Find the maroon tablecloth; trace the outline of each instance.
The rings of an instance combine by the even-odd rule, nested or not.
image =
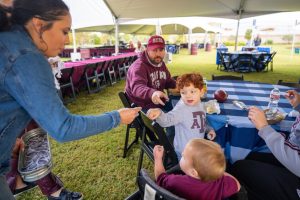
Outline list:
[[[75,88],[78,88],[80,84],[79,83],[82,75],[83,75],[85,67],[88,64],[92,64],[99,63],[107,61],[115,60],[120,58],[124,58],[138,55],[137,53],[133,52],[129,53],[125,53],[114,56],[104,57],[92,59],[83,60],[79,61],[71,62],[65,62],[64,64],[64,68],[74,68],[73,76],[72,77],[73,83]]]

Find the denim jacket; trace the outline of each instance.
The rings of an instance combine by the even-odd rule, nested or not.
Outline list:
[[[120,124],[120,116],[118,111],[114,111],[95,116],[83,116],[71,114],[64,106],[57,93],[54,83],[54,78],[49,63],[42,53],[36,47],[33,43],[31,38],[23,27],[19,26],[15,26],[10,32],[0,32],[0,175],[8,170],[9,160],[11,155],[11,151],[15,143],[17,137],[27,125],[32,118],[56,140],[60,142],[75,140],[93,135],[112,129]]]

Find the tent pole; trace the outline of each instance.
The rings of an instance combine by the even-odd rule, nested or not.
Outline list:
[[[235,51],[237,51],[238,37],[239,29],[240,21],[242,13],[243,8],[244,10],[244,5],[246,1],[247,0],[241,0],[238,12],[238,19],[237,28],[235,42]]]
[[[115,54],[117,55],[119,52],[119,21],[116,17],[115,19]]]
[[[257,35],[256,24],[256,19],[253,19],[252,26],[252,31],[250,41],[250,46],[255,46],[253,40],[254,42],[254,36]]]
[[[162,33],[160,23],[158,18],[157,20],[156,31],[156,35],[161,35]]]
[[[294,53],[294,49],[295,37],[296,27],[298,24],[297,19],[295,22],[293,33],[292,45],[291,50],[291,55],[295,54]]]
[[[239,31],[240,19],[239,17],[237,24],[237,28],[235,40],[235,46],[234,50],[237,51],[238,37]]]
[[[189,28],[188,31],[188,52],[191,52],[191,40],[192,28]]]
[[[73,52],[76,53],[77,52],[76,41],[75,29],[73,28],[72,27],[72,31],[73,45]]]
[[[204,50],[206,48],[206,44],[208,41],[207,42],[208,38],[207,39],[208,35],[206,34],[208,34],[207,30],[205,30],[204,41]]]

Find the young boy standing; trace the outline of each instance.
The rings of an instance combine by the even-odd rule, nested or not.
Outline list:
[[[204,83],[201,74],[191,73],[189,74],[185,74],[177,78],[176,85],[177,89],[180,91],[181,99],[171,111],[167,113],[162,112],[162,110],[157,108],[148,110],[147,115],[150,119],[154,119],[163,127],[175,126],[175,130],[174,147],[178,157],[180,159],[183,150],[185,146],[191,139],[196,138],[204,138],[205,132],[210,140],[212,140],[216,137],[216,133],[206,122],[206,113],[204,107],[204,103],[201,102],[201,97],[204,93],[203,88]]]
[[[162,159],[164,152],[163,146],[156,145],[154,148],[154,159],[155,164],[154,168],[155,178],[158,185],[183,198],[191,200],[205,199],[206,200],[220,200],[228,197],[236,193],[240,190],[240,183],[232,176],[225,172],[225,157],[221,148],[217,143],[202,139],[191,139],[184,148],[180,162],[180,168],[186,175],[166,174]]]

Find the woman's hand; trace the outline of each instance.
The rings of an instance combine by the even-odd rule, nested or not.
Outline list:
[[[264,112],[258,108],[253,106],[251,106],[249,110],[248,117],[252,122],[258,130],[259,130],[268,125],[268,123]]]
[[[12,151],[12,158],[16,159],[18,158],[20,149],[23,150],[25,145],[24,144],[23,140],[19,138],[17,138],[15,144],[15,145]]]
[[[123,124],[130,124],[135,118],[136,117],[138,116],[138,112],[141,111],[142,108],[140,107],[136,107],[134,108],[123,108],[119,110],[118,111],[120,115],[122,125]]]

